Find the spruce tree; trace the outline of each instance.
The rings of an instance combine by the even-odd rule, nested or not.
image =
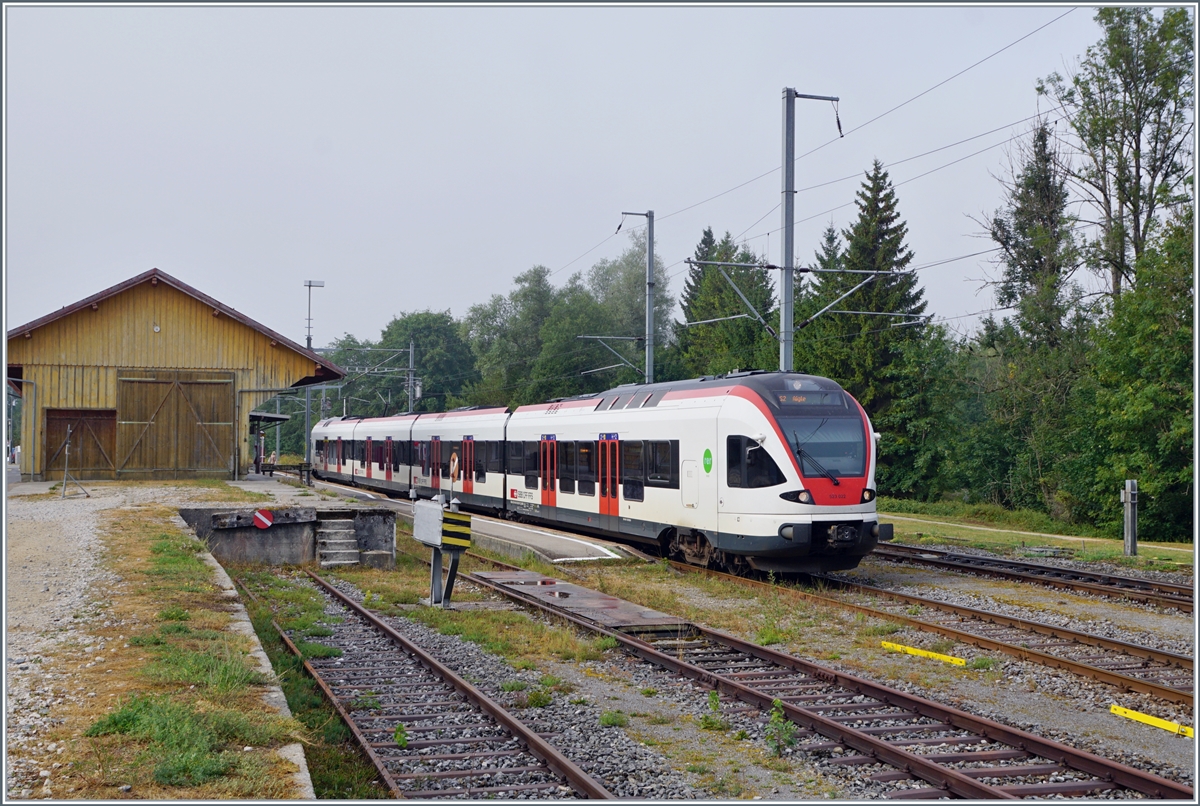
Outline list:
[[[1058,344],[1069,305],[1066,284],[1079,262],[1079,254],[1072,234],[1073,218],[1068,211],[1067,178],[1060,168],[1048,125],[1043,122],[1034,129],[1023,167],[1014,176],[1008,190],[1009,205],[988,221],[991,238],[1001,249],[1002,274],[996,289],[997,304],[1017,307],[1016,325],[1033,344],[1053,347]]]
[[[939,463],[945,452],[940,445],[943,435],[930,426],[947,400],[935,393],[924,359],[932,338],[941,336],[907,318],[827,312],[796,334],[796,365],[800,370],[832,378],[858,399],[883,437],[877,477],[880,490],[893,495],[933,495],[932,480],[939,476]],[[905,243],[907,225],[900,219],[897,196],[880,161],[875,161],[857,194],[858,217],[842,235],[847,247],[842,251],[828,229],[816,261],[819,267],[884,273],[837,304],[833,310],[922,315],[927,307],[915,276],[906,271],[914,256]],[[801,316],[809,317],[867,278],[866,274],[814,274],[810,290],[804,294]]]
[[[694,376],[721,373],[741,369],[768,369],[774,366],[777,344],[759,321],[752,317],[703,324],[688,328],[679,328],[682,360],[689,374]],[[689,280],[693,284],[685,289],[683,301],[684,322],[698,322],[749,313],[744,303],[722,273],[721,268],[750,301],[759,314],[769,321],[775,305],[774,295],[766,271],[753,267],[693,267]],[[713,242],[711,227],[706,229],[696,252],[698,260],[754,264],[761,261],[752,251],[738,246],[728,231],[719,242]]]

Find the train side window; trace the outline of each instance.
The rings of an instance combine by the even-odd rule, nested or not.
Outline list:
[[[500,474],[503,473],[503,455],[504,443],[500,441],[489,440],[487,443],[487,472]]]
[[[375,461],[379,470],[386,470],[385,461],[386,463],[386,441],[381,440],[372,442],[372,447]]]
[[[440,461],[439,465],[441,478],[449,479],[450,475],[450,458],[453,448],[453,444],[448,441],[440,441]]]
[[[672,441],[653,441],[647,443],[646,468],[646,483],[653,486],[671,487],[675,476],[673,459],[674,455]]]
[[[487,473],[487,443],[483,441],[477,441],[472,443],[473,450],[472,454],[474,461],[475,482],[485,482]]]
[[[510,475],[523,475],[525,467],[523,443],[514,441],[515,442],[508,442],[508,468],[507,470]]]
[[[575,493],[575,442],[564,440],[557,443],[558,456],[557,461],[560,484],[560,491],[564,493]]]
[[[622,493],[625,500],[634,501],[644,501],[643,450],[643,441],[621,441],[621,473],[623,485]]]
[[[745,438],[741,436],[728,436],[726,448],[727,462],[727,485],[731,488],[742,488],[745,476],[744,465],[744,446]]]
[[[746,471],[747,486],[754,488],[770,487],[784,483],[786,479],[783,473],[764,447],[747,438]]]
[[[524,477],[526,489],[538,489],[539,485],[539,441],[526,441],[522,443],[524,452],[525,468]]]
[[[577,461],[578,493],[582,495],[595,496],[596,464],[596,443],[592,441],[580,441],[577,445],[576,453]]]
[[[426,476],[430,476],[431,472],[431,445],[430,441],[422,441],[418,443],[420,455],[421,475]]]
[[[751,438],[743,436],[729,436],[727,440],[727,482],[729,487],[752,488],[769,487],[784,483],[786,479],[779,467],[764,448]]]

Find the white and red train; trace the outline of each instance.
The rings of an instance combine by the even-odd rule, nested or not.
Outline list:
[[[692,563],[741,573],[751,569],[781,573],[810,573],[852,568],[882,540],[892,539],[892,525],[878,523],[874,483],[878,440],[862,407],[833,380],[803,374],[755,371],[685,381],[623,386],[602,393],[509,409],[484,407],[381,418],[335,418],[318,422],[311,434],[314,475],[398,495],[457,497],[464,509],[494,513],[659,547],[665,554]]]

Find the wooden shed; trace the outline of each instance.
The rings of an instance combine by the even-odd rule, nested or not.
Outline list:
[[[206,477],[233,478],[246,472],[253,459],[249,413],[272,396],[298,387],[340,379],[345,373],[331,362],[156,268],[7,333],[8,379],[23,399],[21,479],[48,480],[63,472],[70,429],[70,474],[81,479],[162,479]]]

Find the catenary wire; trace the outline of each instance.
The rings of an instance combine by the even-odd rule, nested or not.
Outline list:
[[[1018,44],[1067,16],[1076,9],[1072,8],[1062,14],[980,60],[892,108],[849,130],[844,134],[849,134],[864,128],[948,83]],[[775,167],[750,179],[705,199],[656,218],[660,222],[717,199],[779,171],[779,167]],[[550,276],[554,276],[585,257],[616,236],[616,231],[585,252],[552,272]],[[826,147],[841,138],[835,138],[797,157],[796,162]],[[646,224],[641,224],[630,228],[630,232]]]

